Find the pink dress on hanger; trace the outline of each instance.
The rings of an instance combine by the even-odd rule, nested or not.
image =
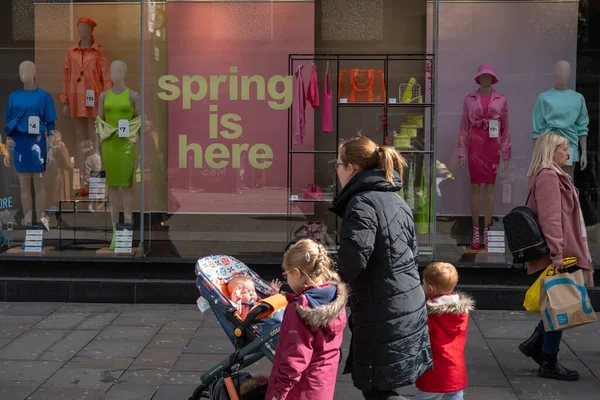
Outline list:
[[[464,157],[468,155],[468,165],[472,184],[495,184],[500,162],[500,155],[505,160],[511,159],[511,148],[507,101],[506,97],[494,90],[489,96],[481,96],[478,90],[466,96],[463,107],[463,113],[459,135],[457,157]],[[491,120],[497,120],[499,124],[499,137],[490,139],[489,124]]]
[[[315,64],[313,64],[312,67],[311,75],[308,87],[307,96],[308,101],[311,105],[313,109],[320,109],[320,100],[318,86],[318,80],[317,69]]]
[[[333,132],[333,115],[332,111],[333,107],[332,105],[333,99],[331,87],[330,82],[330,74],[329,63],[327,65],[324,82],[323,94],[322,115],[322,132],[327,133]]]
[[[296,78],[296,89],[294,93],[292,119],[293,117],[293,130],[292,134],[293,140],[293,145],[302,144],[306,133],[306,122],[305,118],[306,98],[302,73],[303,65],[299,65],[296,70],[295,74]]]

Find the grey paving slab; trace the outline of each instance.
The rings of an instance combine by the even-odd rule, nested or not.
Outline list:
[[[190,321],[169,321],[160,329],[159,334],[176,334],[180,335],[191,334],[193,335],[198,329],[203,322],[198,320],[194,320]]]
[[[192,394],[196,387],[196,385],[162,385],[157,391],[152,400],[165,400],[184,399],[188,398]]]
[[[162,334],[158,334],[153,337],[151,341],[148,345],[148,347],[153,348],[184,348],[188,345],[191,340],[193,336],[191,335]]]
[[[137,357],[143,350],[147,343],[146,341],[104,340],[99,340],[95,339],[86,346],[78,355],[86,357],[96,357],[100,356],[109,357]]]
[[[509,387],[494,387],[474,386],[470,386],[465,389],[464,395],[465,399],[484,400],[518,400],[519,398],[515,393],[513,389]]]
[[[174,349],[164,348],[145,348],[135,360],[132,365],[133,368],[171,368],[182,353],[183,349],[179,348]]]
[[[170,319],[173,320],[178,320],[183,321],[187,320],[196,321],[203,321],[206,315],[205,313],[201,313],[198,309],[196,305],[188,308],[187,307],[183,307],[174,312]]]
[[[63,305],[63,303],[51,303],[45,302],[41,303],[20,302],[16,303],[2,303],[2,307],[0,307],[0,315],[17,316],[40,316],[45,317],[51,314]]]
[[[98,314],[92,314],[84,320],[81,324],[76,327],[76,329],[86,330],[87,329],[92,330],[103,329],[110,324],[113,320],[119,316],[119,313],[102,313]]]
[[[213,366],[220,362],[224,360],[227,356],[216,354],[182,354],[181,356],[175,364],[172,369],[172,371],[206,372]]]
[[[149,342],[158,331],[158,327],[144,326],[121,326],[109,325],[98,335],[98,340],[111,340],[109,341],[121,340],[144,341]]]
[[[113,385],[105,395],[104,400],[151,400],[157,389],[157,388],[149,385],[133,384],[118,384]]]
[[[491,351],[500,359],[513,359],[515,358],[520,359],[527,358],[519,351],[518,346],[524,340],[518,339],[487,339],[487,344]],[[577,359],[578,357],[563,343],[561,343],[560,352],[560,359]]]
[[[42,382],[46,380],[61,367],[62,363],[60,362],[46,361],[0,361],[0,382],[14,382],[29,381]]]
[[[9,315],[0,315],[0,326],[7,324],[16,324],[27,325],[31,326],[36,324],[45,318],[42,316],[31,316]]]
[[[155,387],[157,387],[163,383],[166,379],[169,373],[169,369],[163,368],[149,368],[145,369],[129,369],[120,377],[118,382],[121,384],[140,385],[149,385]]]
[[[21,400],[25,399],[39,387],[40,382],[22,381],[20,382],[0,382],[0,399],[5,400]]]
[[[72,329],[81,324],[86,318],[90,316],[90,313],[56,313],[56,312],[41,321],[32,328],[35,329],[58,329],[63,330],[68,329]]]
[[[155,319],[156,318],[161,318],[166,320],[170,318],[176,311],[174,307],[171,307],[167,309],[151,310],[153,309],[139,309],[131,310],[127,307],[121,314],[121,318],[136,318],[140,319],[149,318]]]
[[[505,339],[511,338],[512,339],[518,339],[522,338],[523,340],[529,337],[534,330],[537,324],[535,322],[521,321],[516,321],[512,320],[499,322],[498,320],[486,319],[477,321],[476,322],[485,339],[492,339],[496,338]]]
[[[13,340],[11,339],[0,339],[0,349]]]
[[[0,349],[0,360],[34,360],[56,343],[65,337],[68,331],[64,330],[31,330],[23,334],[9,344]]]
[[[70,388],[57,388],[44,386],[35,391],[27,400],[57,400],[61,399],[70,400],[100,400],[104,399],[105,391],[101,389]]]
[[[202,373],[195,372],[170,371],[164,383],[171,385],[195,385],[193,384],[199,385]]]
[[[82,303],[68,303],[59,308],[59,312],[66,313],[77,313],[81,312],[88,313],[121,313],[127,305],[121,304],[104,304]]]
[[[225,337],[218,337],[214,338],[206,337],[199,337],[197,336],[192,339],[185,348],[184,353],[206,353],[227,354],[231,354],[234,348],[231,342]]]
[[[508,322],[513,321],[522,321],[539,322],[540,318],[540,313],[535,313],[522,311],[506,310],[505,311],[499,310],[475,310],[470,316],[476,321],[488,320],[497,321],[504,321]]]
[[[472,386],[501,387],[509,387],[510,385],[502,369],[498,365],[492,366],[472,366],[467,363],[467,371],[469,383]]]
[[[70,388],[97,389],[107,391],[111,386],[121,376],[124,371],[120,370],[94,369],[84,368],[65,367],[60,369],[48,379],[44,385],[45,387],[66,388]]]
[[[120,316],[112,322],[112,325],[131,326],[140,326],[161,327],[170,320],[165,317],[126,317]]]
[[[203,322],[200,329],[195,332],[194,337],[198,337],[205,338],[210,340],[219,339],[226,339],[227,337],[225,333],[221,327],[205,326]]]
[[[0,323],[0,339],[7,339],[12,340],[16,338],[31,328],[32,324],[12,323]]]
[[[66,361],[72,358],[90,342],[100,331],[98,330],[72,330],[61,339],[52,345],[46,352],[41,355],[40,359],[43,360]]]
[[[76,356],[64,365],[67,367],[86,369],[96,369],[119,370],[126,370],[133,362],[135,358],[117,357],[92,357]]]
[[[510,377],[510,382],[517,395],[520,400],[531,400],[535,399],[554,400],[568,400],[573,399],[590,400],[597,399],[600,392],[600,382],[594,378],[583,378],[576,382],[566,382],[543,379],[536,376],[529,376],[525,377]]]

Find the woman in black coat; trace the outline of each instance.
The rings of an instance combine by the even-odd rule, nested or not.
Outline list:
[[[414,383],[417,378],[433,367],[427,324],[426,300],[421,285],[417,266],[418,251],[413,218],[410,208],[397,193],[401,188],[400,177],[406,162],[394,149],[378,145],[366,137],[358,137],[342,143],[335,167],[342,189],[331,210],[343,219],[338,258],[341,278],[350,284],[352,296],[350,300],[351,314],[349,324],[353,333],[350,351],[344,372],[352,374],[354,386],[363,392],[365,399],[401,399],[395,389]]]

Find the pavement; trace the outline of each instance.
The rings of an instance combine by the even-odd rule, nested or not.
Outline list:
[[[0,303],[0,400],[52,400],[56,399],[83,400],[109,399],[114,400],[186,400],[196,386],[202,373],[231,353],[232,347],[212,313],[200,313],[195,305],[133,305],[61,303]],[[537,378],[535,362],[521,355],[517,348],[518,344],[530,335],[538,319],[536,314],[511,311],[475,311],[471,318],[466,349],[469,383],[464,395],[468,400],[565,399],[590,400],[600,398],[600,324],[590,324],[564,333],[560,356],[564,366],[580,371],[581,379],[577,382],[561,382]],[[349,375],[339,375],[336,390],[336,399],[351,400],[363,398],[353,387]],[[264,359],[249,368],[249,372],[269,372],[272,363]],[[414,393],[414,387],[406,387],[399,391],[409,399]],[[346,356],[349,342],[345,339],[343,352]]]

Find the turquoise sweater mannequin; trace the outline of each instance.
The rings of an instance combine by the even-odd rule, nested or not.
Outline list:
[[[560,61],[554,66],[555,82],[555,87],[538,95],[533,114],[533,137],[534,141],[541,134],[548,131],[557,133],[567,138],[570,144],[571,159],[573,163],[580,162],[583,170],[587,164],[587,141],[589,118],[585,100],[581,94],[569,89],[567,83],[570,73],[570,64],[565,61]],[[579,143],[582,149],[582,154],[579,153]]]

